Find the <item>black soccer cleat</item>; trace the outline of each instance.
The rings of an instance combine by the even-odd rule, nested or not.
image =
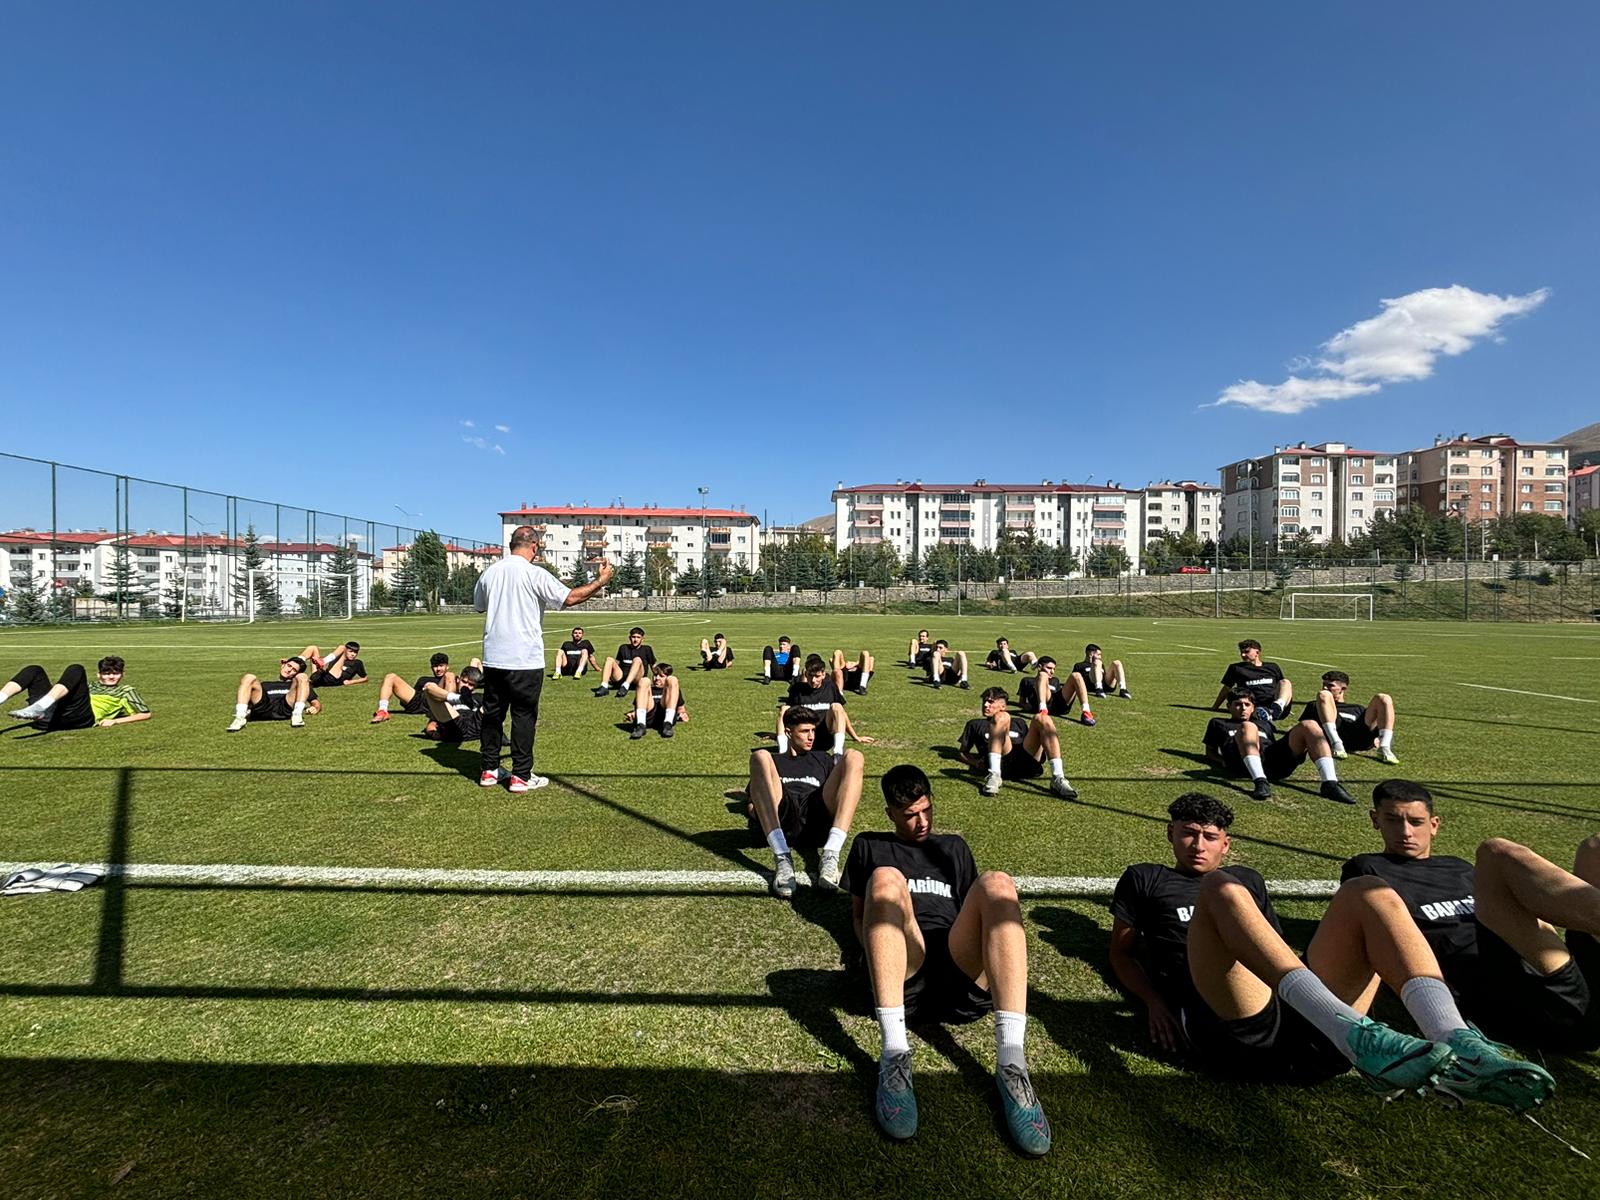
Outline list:
[[[1354,805],[1358,803],[1357,799],[1337,780],[1329,780],[1322,783],[1319,790],[1322,797],[1342,804]]]
[[[674,735],[675,723],[664,723],[660,731],[661,738],[672,738]]]
[[[641,724],[635,724],[631,730],[629,736],[632,740],[642,739],[646,734],[646,727]]]
[[[594,697],[605,697],[611,689],[607,685],[602,685],[591,690]]]
[[[1253,798],[1257,800],[1270,800],[1275,796],[1271,783],[1265,778],[1261,778],[1254,781],[1253,790]]]

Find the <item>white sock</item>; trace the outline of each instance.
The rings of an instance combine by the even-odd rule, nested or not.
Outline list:
[[[237,703],[234,710],[235,714],[235,719],[243,719],[247,717],[248,711],[248,705],[244,703]]]
[[[833,734],[833,748],[832,753],[836,756],[842,756],[845,750],[846,734],[841,731]]]
[[[641,726],[645,724],[647,715],[647,711],[642,708],[636,708],[635,713],[635,724]]]
[[[824,852],[836,852],[842,849],[847,836],[847,831],[834,825],[830,830],[823,848]]]
[[[990,774],[997,774],[1001,773],[1002,754],[1000,753],[991,751],[988,755],[988,770]]]
[[[1013,1065],[1025,1068],[1024,1046],[1026,1030],[1026,1014],[1011,1012],[996,1009],[994,1013],[997,1050],[997,1066]]]
[[[764,660],[763,665],[763,674],[764,678],[771,679],[771,660]]]
[[[1257,781],[1265,778],[1260,756],[1247,754],[1242,756],[1245,767],[1251,779]]]
[[[378,700],[377,710],[385,713],[389,712],[390,706],[390,700],[386,698]]]
[[[459,705],[461,697],[459,692],[449,692],[446,696],[446,703],[453,705]]]
[[[1060,778],[1064,778],[1064,768],[1062,758],[1058,756],[1050,759],[1050,766],[1053,777]]]
[[[1330,744],[1339,744],[1342,740],[1339,735],[1336,722],[1323,722],[1323,728]]]
[[[786,753],[789,748],[789,736],[785,733],[779,733],[777,736],[777,749],[780,754]]]
[[[1379,731],[1378,740],[1379,747],[1384,750],[1392,750],[1392,743],[1394,731],[1391,729],[1383,729]]]
[[[1354,1064],[1356,1056],[1354,1050],[1347,1044],[1350,1025],[1363,1019],[1361,1014],[1337,998],[1309,968],[1301,968],[1290,972],[1281,979],[1276,990],[1280,999],[1301,1015],[1321,1032]]]
[[[44,696],[28,705],[27,710],[42,714],[54,707],[59,698],[51,692],[47,692]]]
[[[881,1007],[874,1009],[880,1025],[882,1044],[881,1058],[886,1059],[892,1055],[909,1052],[910,1048],[906,1031],[905,1007],[903,1005],[887,1008]]]
[[[673,724],[676,718],[676,707],[667,707],[663,713],[663,720],[664,724],[669,725]]]
[[[306,706],[306,702],[298,702],[293,706],[292,713],[293,716],[299,718],[303,716]]]
[[[1316,758],[1315,765],[1320,777],[1323,782],[1337,782],[1337,774],[1334,760],[1331,756]]]
[[[1416,1022],[1424,1037],[1431,1041],[1447,1042],[1450,1036],[1466,1027],[1450,989],[1442,980],[1419,976],[1407,981],[1400,990],[1401,1001]]]
[[[859,687],[866,688],[870,680],[872,672],[868,671],[863,671],[861,674]]]
[[[964,668],[960,673],[958,682],[968,682],[967,673]]]
[[[767,835],[767,841],[775,856],[785,856],[790,854],[790,848],[787,842],[785,834],[781,828],[777,828]]]

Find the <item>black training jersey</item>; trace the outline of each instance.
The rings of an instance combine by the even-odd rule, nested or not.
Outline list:
[[[1209,750],[1215,750],[1219,753],[1225,753],[1229,747],[1236,747],[1236,740],[1244,723],[1228,718],[1217,717],[1209,720],[1204,737],[1204,746]],[[1271,744],[1275,736],[1275,730],[1269,720],[1251,720],[1259,732],[1262,750]]]
[[[1364,725],[1366,709],[1362,706],[1349,703],[1339,703],[1337,707],[1337,727],[1341,729],[1358,724]],[[1307,703],[1300,715],[1301,720],[1311,720],[1321,724],[1321,716],[1315,700]]]
[[[959,745],[960,752],[982,760],[990,751],[990,721],[986,718],[980,717],[967,721]],[[1021,747],[1028,728],[1027,722],[1019,718],[1013,718],[1010,725],[1008,753]]]
[[[791,707],[803,707],[822,714],[828,713],[833,703],[844,704],[846,699],[830,677],[825,677],[821,685],[816,688],[809,687],[802,678],[790,683],[787,696],[787,704]]]
[[[1452,855],[1416,859],[1393,856],[1383,853],[1367,853],[1350,858],[1341,869],[1341,881],[1363,876],[1378,876],[1403,898],[1412,916],[1434,952],[1447,979],[1453,980],[1474,967],[1477,953],[1477,929],[1475,917],[1475,866]]]
[[[906,843],[891,833],[862,833],[855,837],[841,884],[855,897],[864,897],[870,875],[881,866],[899,870],[908,882],[915,920],[922,931],[948,930],[955,921],[967,894],[977,879],[977,869],[968,844],[958,835],[931,835],[922,843]]]
[[[577,658],[582,652],[587,651],[591,659],[595,658],[596,650],[591,641],[586,638],[580,641],[567,640],[561,644],[560,651],[570,658]]]
[[[774,747],[765,747],[766,752],[773,756],[775,769],[782,784],[783,798],[791,802],[800,802],[823,787],[835,766],[835,761],[829,752],[817,748],[802,754],[780,752]]]
[[[646,668],[653,667],[656,661],[652,648],[647,644],[642,644],[636,648],[629,643],[623,643],[619,647],[614,660],[625,670],[629,667],[635,658],[642,659]]]
[[[1187,960],[1187,935],[1204,875],[1186,874],[1167,864],[1143,863],[1128,867],[1116,883],[1110,907],[1113,917],[1133,927],[1139,935],[1137,957],[1164,998],[1179,997],[1191,986]],[[1263,916],[1281,933],[1281,926],[1269,899],[1263,877],[1250,867],[1233,866],[1226,871],[1249,890]]]
[[[1285,677],[1281,668],[1274,662],[1264,661],[1256,666],[1240,661],[1230,665],[1221,680],[1221,685],[1230,690],[1242,687],[1249,691],[1258,706],[1271,703],[1276,699],[1279,682]]]

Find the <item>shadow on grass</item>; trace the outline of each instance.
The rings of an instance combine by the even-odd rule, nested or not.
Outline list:
[[[1473,718],[1407,711],[1403,715],[1407,720],[1416,719],[1477,724],[1503,728],[1521,728],[1523,723],[1509,720],[1495,720],[1484,718]],[[1592,736],[1600,736],[1600,728],[1593,727],[1585,729],[1553,726],[1541,721],[1537,722],[1537,728],[1542,731],[1571,733]]]

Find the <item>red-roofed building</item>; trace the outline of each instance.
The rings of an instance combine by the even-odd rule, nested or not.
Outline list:
[[[1436,515],[1465,514],[1470,522],[1523,513],[1537,513],[1566,519],[1568,508],[1568,448],[1557,443],[1523,442],[1501,434],[1470,437],[1438,438],[1432,446],[1409,451],[1402,456],[1402,508],[1419,508]]]
[[[1600,464],[1581,467],[1572,471],[1568,477],[1569,522],[1575,527],[1584,512],[1600,508]]]
[[[501,513],[502,547],[508,547],[513,529],[529,524],[539,531],[543,559],[563,574],[580,561],[603,557],[616,565],[629,553],[637,553],[642,561],[650,549],[663,549],[672,555],[675,572],[699,570],[707,557],[722,559],[729,567],[756,567],[758,558],[759,520],[745,511],[707,507],[526,506]]]

